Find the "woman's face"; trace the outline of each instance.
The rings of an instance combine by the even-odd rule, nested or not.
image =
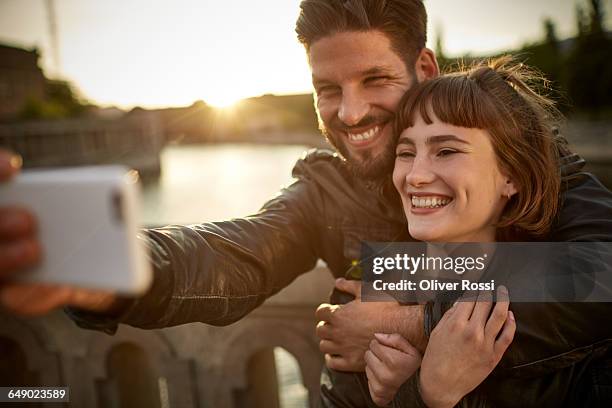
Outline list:
[[[516,193],[513,182],[500,171],[488,132],[480,129],[458,127],[441,122],[432,115],[433,123],[428,126],[419,116],[413,126],[404,130],[398,141],[393,179],[394,184],[401,196],[411,236],[419,240],[431,242],[491,242],[495,240],[495,226],[510,195]]]

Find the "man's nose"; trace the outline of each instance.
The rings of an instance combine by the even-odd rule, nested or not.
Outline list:
[[[433,182],[435,179],[435,173],[432,168],[432,164],[428,157],[422,156],[417,155],[415,158],[409,171],[406,175],[406,183],[412,186],[417,188]]]
[[[338,112],[338,117],[346,126],[355,126],[369,113],[369,105],[367,102],[359,93],[352,90],[345,90],[342,96],[342,100]]]

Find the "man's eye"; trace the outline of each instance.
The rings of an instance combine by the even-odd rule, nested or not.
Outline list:
[[[457,151],[452,149],[442,149],[438,151],[437,155],[441,157],[452,155],[452,154],[457,153]]]
[[[366,78],[365,83],[370,85],[374,85],[385,82],[388,78],[389,77],[383,76],[374,76],[376,77],[372,77]]]
[[[339,89],[333,86],[326,86],[316,89],[317,95],[328,94],[332,94],[338,90]]]

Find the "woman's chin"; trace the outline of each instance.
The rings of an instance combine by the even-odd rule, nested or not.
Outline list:
[[[430,229],[412,228],[409,227],[409,232],[411,237],[416,240],[420,241],[431,242],[449,242],[445,238],[444,234],[439,233]]]

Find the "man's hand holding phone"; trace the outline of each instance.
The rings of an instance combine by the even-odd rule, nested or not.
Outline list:
[[[71,306],[99,313],[112,313],[120,305],[119,298],[112,292],[78,288],[71,286],[21,281],[19,278],[41,263],[44,258],[44,248],[38,237],[38,226],[36,216],[26,208],[19,206],[0,206],[0,305],[11,312],[23,315],[41,315],[65,306]],[[0,150],[0,183],[7,183],[19,174],[21,167],[21,159],[5,150]]]
[[[0,276],[5,277],[10,272],[35,265],[40,260],[41,254],[40,244],[36,238],[36,224],[35,219],[26,209],[15,207],[2,207],[0,210]],[[7,182],[19,172],[21,164],[20,158],[0,149],[0,182]]]

